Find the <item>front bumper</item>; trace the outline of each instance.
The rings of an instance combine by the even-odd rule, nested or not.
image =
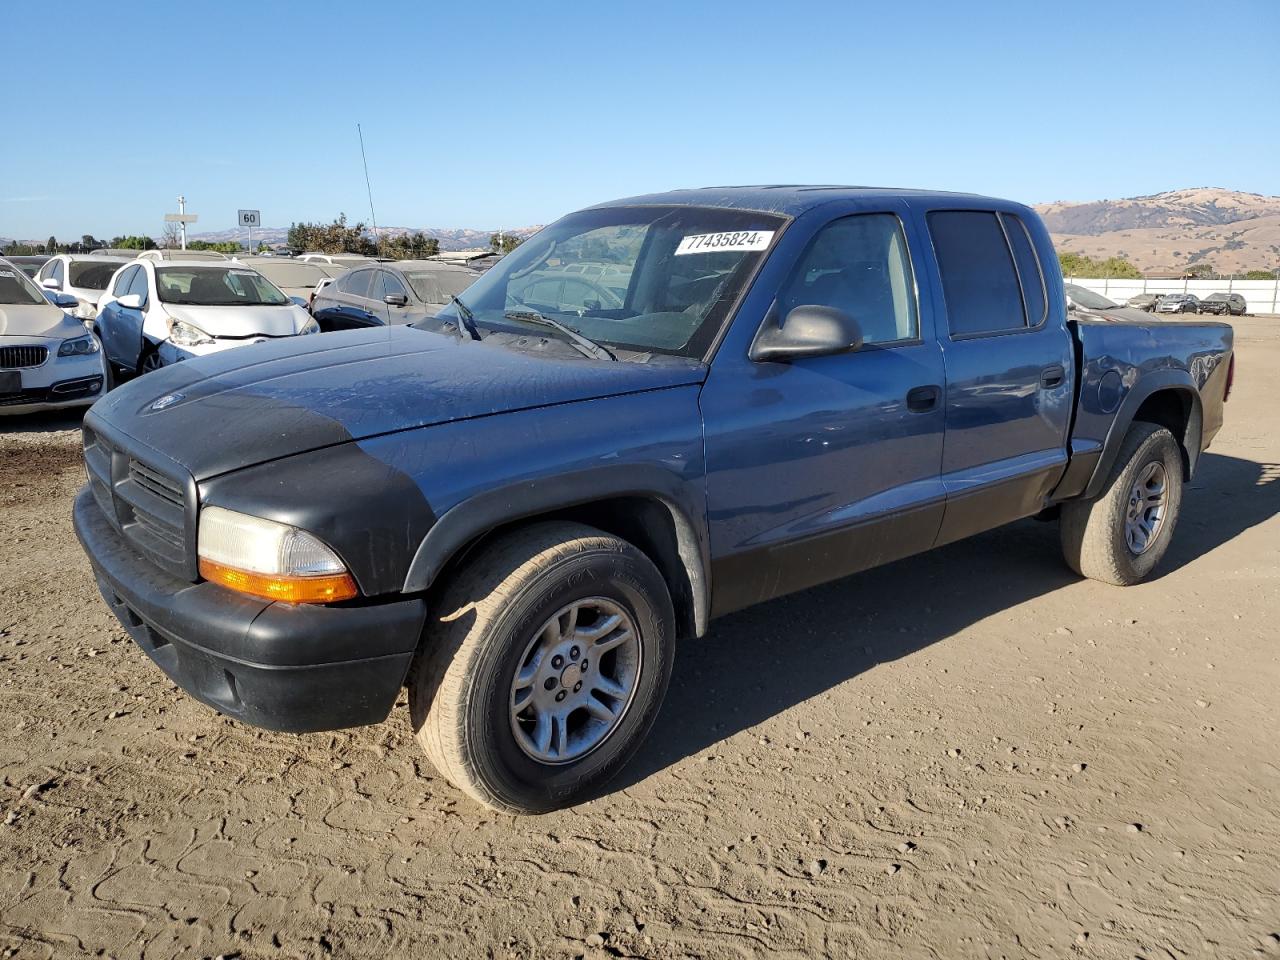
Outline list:
[[[242,722],[269,729],[296,732],[327,730],[377,723],[385,719],[394,704],[418,644],[426,614],[425,601],[415,598],[368,605],[337,606],[293,605],[254,599],[207,582],[193,584],[167,574],[134,551],[109,523],[86,487],[75,498],[73,526],[89,558],[101,594],[132,638],[173,681],[197,699]]]

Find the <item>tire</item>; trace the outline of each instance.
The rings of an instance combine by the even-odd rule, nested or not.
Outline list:
[[[667,688],[674,655],[675,622],[670,595],[656,566],[631,544],[593,528],[573,523],[544,523],[518,531],[481,549],[447,584],[439,599],[440,616],[429,628],[409,682],[411,718],[419,742],[438,771],[463,792],[490,808],[511,813],[540,813],[575,804],[594,795],[635,753],[654,721]],[[576,687],[587,685],[587,698],[607,671],[623,689],[628,670],[635,670],[626,697],[604,699],[621,719],[604,721],[574,703],[585,702]],[[545,698],[561,698],[574,712],[565,721],[549,722],[545,749],[556,757],[535,758],[542,723],[533,719],[563,709]],[[588,626],[566,631],[567,609],[577,605]],[[595,673],[580,672],[576,659],[560,672],[559,665],[575,648]],[[606,627],[605,616],[618,616],[621,627],[593,639],[585,635]],[[589,651],[617,641],[620,645],[596,658]],[[518,716],[518,701],[541,701],[544,713],[534,703]],[[623,643],[617,639],[630,622],[635,636]],[[521,687],[516,675],[531,676],[537,678]]]
[[[1183,459],[1178,443],[1167,428],[1144,422],[1136,422],[1130,427],[1102,492],[1094,499],[1070,501],[1062,505],[1060,532],[1064,558],[1070,567],[1085,577],[1120,586],[1138,584],[1150,574],[1167,550],[1180,512],[1183,488]],[[1127,535],[1129,510],[1134,487],[1153,470],[1163,475],[1163,509],[1155,523],[1150,523],[1151,511],[1146,514],[1152,532],[1142,550],[1135,550]]]
[[[143,352],[139,359],[135,373],[136,377],[160,369],[166,365],[159,352],[159,345],[144,340]]]

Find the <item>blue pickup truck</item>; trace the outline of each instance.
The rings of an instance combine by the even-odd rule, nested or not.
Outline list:
[[[546,811],[591,796],[633,753],[652,724],[669,680],[675,642],[702,637],[714,617],[1031,516],[1059,521],[1065,561],[1082,575],[1123,586],[1146,578],[1170,544],[1186,484],[1221,423],[1233,373],[1232,329],[1223,323],[1112,322],[1069,312],[1055,253],[1041,220],[1025,205],[971,195],[863,188],[778,186],[685,190],[607,203],[566,216],[528,240],[436,315],[413,325],[272,342],[163,368],[108,394],[84,418],[87,485],[74,504],[75,525],[105,600],[137,643],[177,684],[227,716],[279,731],[314,731],[382,722],[407,683],[413,727],[438,771],[479,802],[510,811]]]

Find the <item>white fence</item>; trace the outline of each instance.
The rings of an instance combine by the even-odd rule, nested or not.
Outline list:
[[[1190,293],[1202,299],[1213,293],[1238,293],[1247,300],[1249,314],[1280,314],[1280,280],[1263,280],[1103,279],[1067,277],[1066,282],[1085,287],[1122,304],[1129,298],[1144,293],[1164,294],[1169,293]]]

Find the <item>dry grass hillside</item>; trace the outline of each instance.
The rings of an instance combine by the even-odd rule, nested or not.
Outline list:
[[[1195,188],[1133,198],[1076,203],[1062,201],[1037,205],[1059,249],[1099,258],[1123,256],[1145,273],[1175,272],[1207,262],[1219,273],[1240,273],[1251,270],[1273,270],[1280,266],[1280,198],[1215,188]]]

